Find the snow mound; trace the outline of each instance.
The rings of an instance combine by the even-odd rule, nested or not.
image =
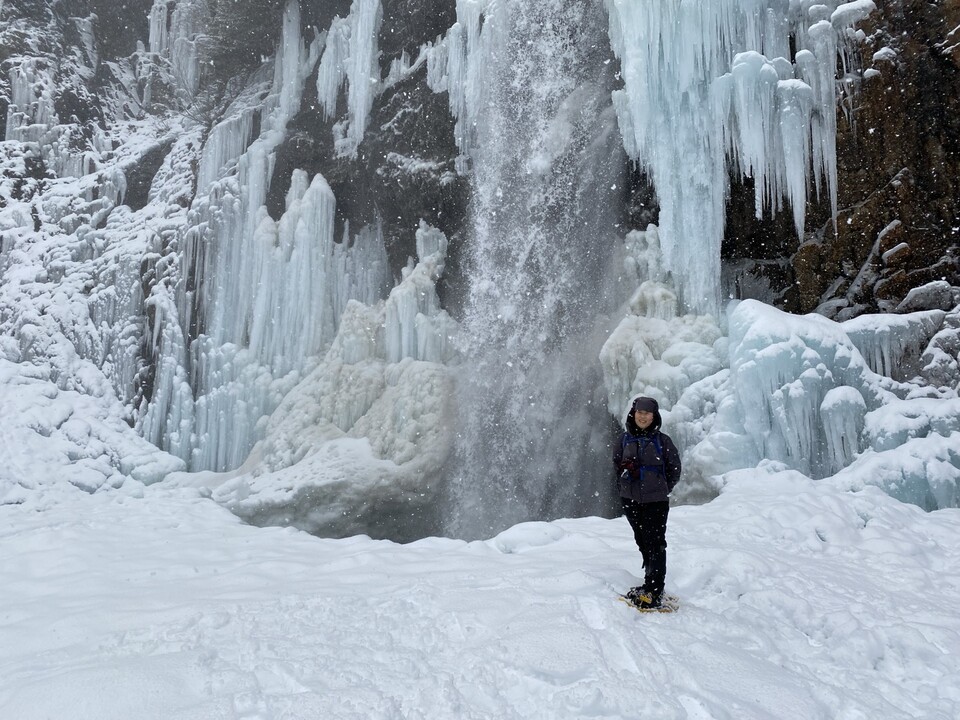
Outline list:
[[[0,452],[0,505],[24,503],[35,509],[45,508],[58,499],[68,497],[78,489],[89,493],[122,486],[129,479],[145,483],[158,482],[169,473],[184,469],[181,461],[159,450],[138,436],[124,420],[124,409],[113,396],[108,380],[92,364],[86,363],[70,372],[70,388],[56,382],[51,367],[14,363],[0,357],[0,414],[5,420]]]

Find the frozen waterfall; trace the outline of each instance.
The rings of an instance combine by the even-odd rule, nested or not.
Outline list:
[[[836,70],[839,53],[846,53],[850,28],[875,8],[871,0],[842,4],[834,0],[714,0],[710,2],[635,2],[631,0],[606,0],[610,19],[610,42],[621,62],[624,87],[613,94],[626,149],[651,177],[660,203],[659,226],[666,268],[674,275],[681,302],[691,310],[716,312],[720,305],[720,246],[723,238],[729,166],[754,180],[756,214],[779,210],[786,200],[792,205],[797,233],[802,236],[805,208],[813,193],[825,194],[836,214]]]
[[[619,303],[610,272],[616,247],[615,210],[624,159],[609,95],[614,78],[602,8],[591,0],[540,2],[458,3],[458,19],[431,61],[430,78],[435,88],[448,90],[464,167],[472,166],[473,197],[470,217],[468,271],[470,279],[460,337],[465,362],[457,371],[457,403],[461,409],[453,462],[449,530],[459,535],[481,535],[521,520],[567,513],[603,512],[606,495],[606,432],[608,427],[596,358],[604,337],[601,318]]]
[[[289,2],[260,137],[249,105],[238,104],[209,134],[201,158],[193,227],[184,235],[181,280],[171,297],[158,290],[146,301],[155,311],[154,347],[161,372],[142,426],[146,436],[199,468],[234,469],[262,439],[249,467],[220,490],[222,501],[250,518],[302,517],[301,523],[344,524],[303,497],[326,497],[336,509],[363,504],[355,489],[393,481],[420,505],[433,504],[446,532],[477,537],[526,519],[608,511],[608,433],[633,393],[658,396],[701,479],[768,456],[817,476],[849,465],[866,444],[859,437],[880,402],[833,367],[810,367],[782,388],[768,374],[745,382],[756,363],[739,364],[745,343],[727,338],[720,315],[719,263],[729,171],[753,178],[757,215],[790,206],[800,235],[809,199],[820,196],[836,210],[836,58],[847,64],[850,28],[874,8],[869,0],[842,5],[778,0],[631,3],[624,0],[457,0],[457,22],[412,63],[405,53],[382,78],[378,45],[383,13],[380,0],[352,0],[350,12],[309,45],[300,38],[298,3]],[[447,94],[455,125],[459,172],[470,175],[473,190],[463,263],[468,278],[458,327],[444,312],[433,288],[446,256],[446,237],[422,225],[418,262],[387,297],[387,260],[376,226],[333,238],[336,199],[324,178],[294,171],[283,217],[272,219],[263,207],[276,150],[314,69],[318,105],[332,127],[334,152],[343,159],[357,155],[378,93],[425,60],[429,88]],[[628,156],[646,171],[660,199],[660,225],[624,235],[618,226]],[[189,2],[177,12],[158,2],[152,18],[151,48],[170,54],[194,41]],[[413,386],[426,376],[444,394],[452,377],[456,422],[398,443],[424,417],[447,417],[446,396],[430,399]],[[371,419],[390,405],[371,394],[380,386],[395,405],[384,419]],[[181,84],[191,90],[191,53],[184,52]],[[823,421],[824,432],[790,433],[789,428]],[[325,456],[339,469],[330,476],[320,470]],[[274,472],[287,492],[272,492]]]
[[[247,147],[252,125],[249,108],[239,107],[210,132],[202,157],[199,178],[206,193],[194,203],[194,222],[184,235],[183,267],[174,298],[167,298],[162,287],[147,302],[156,309],[153,338],[159,377],[141,426],[148,439],[188,461],[192,469],[228,470],[239,466],[262,433],[263,422],[333,339],[343,311],[351,298],[372,304],[383,296],[387,274],[385,250],[375,227],[360,230],[334,242],[335,197],[320,174],[311,179],[302,171],[294,172],[282,217],[275,221],[266,211],[265,203],[276,147],[282,142],[286,125],[299,107],[303,84],[319,60],[322,36],[309,45],[302,40],[298,2],[287,3],[281,42],[275,62],[272,92],[266,103],[262,134]]]
[[[719,293],[719,252],[730,173],[751,178],[757,213],[791,212],[799,234],[811,201],[836,207],[836,94],[859,46],[856,24],[874,10],[872,0],[456,0],[456,23],[422,33],[416,49],[398,27],[398,4],[353,0],[324,28],[302,27],[299,0],[286,0],[278,52],[229,88],[229,106],[181,115],[164,102],[193,106],[208,77],[202,63],[211,18],[208,0],[154,0],[148,46],[116,62],[117,96],[104,96],[104,128],[60,118],[61,68],[25,53],[3,63],[9,87],[0,204],[0,387],[14,459],[29,457],[29,466],[0,473],[0,495],[20,503],[34,492],[32,476],[92,493],[136,480],[194,486],[250,523],[292,525],[323,535],[359,534],[409,541],[432,533],[484,538],[518,521],[614,511],[608,446],[634,395],[654,395],[684,458],[675,502],[712,499],[737,473],[799,473],[847,488],[870,484],[930,510],[960,503],[960,291],[944,278],[912,290],[893,313],[834,322],[819,315],[794,316],[752,300],[725,304]],[[659,226],[626,227],[628,176],[631,161],[652,182],[660,203]],[[433,225],[417,214],[421,178],[456,186],[456,208]],[[91,17],[72,19],[84,72],[104,66]],[[379,225],[383,162],[395,165],[401,192],[411,191]],[[379,178],[365,203],[362,224],[355,208],[374,172]],[[317,148],[297,166],[303,133]],[[467,177],[471,186],[467,219],[461,217]]]

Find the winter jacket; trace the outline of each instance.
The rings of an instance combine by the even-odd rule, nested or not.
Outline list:
[[[632,416],[627,419],[626,428],[614,449],[613,461],[618,475],[618,488],[620,497],[643,503],[667,501],[669,494],[679,481],[681,473],[681,461],[675,445],[669,436],[659,431],[660,418],[657,412],[653,424],[642,432],[636,425]]]

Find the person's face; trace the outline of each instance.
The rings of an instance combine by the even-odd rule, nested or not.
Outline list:
[[[648,411],[638,410],[634,412],[634,419],[636,424],[641,430],[646,429],[651,425],[654,419],[654,414]]]

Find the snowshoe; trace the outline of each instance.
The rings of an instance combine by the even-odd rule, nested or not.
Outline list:
[[[652,612],[669,613],[676,612],[679,608],[679,599],[675,596],[667,594],[663,594],[660,598],[655,598],[650,593],[639,594],[635,597],[629,597],[629,590],[628,594],[620,595],[619,599],[640,612]]]

